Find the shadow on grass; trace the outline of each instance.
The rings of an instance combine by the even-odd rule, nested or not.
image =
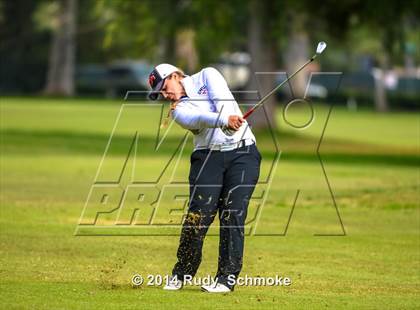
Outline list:
[[[109,135],[88,133],[84,134],[64,131],[41,131],[7,130],[1,132],[1,147],[3,155],[14,154],[31,156],[40,155],[60,155],[73,154],[102,156],[109,139]],[[420,166],[420,158],[414,149],[400,149],[393,147],[384,147],[367,144],[353,143],[348,141],[325,139],[320,147],[320,155],[324,162],[332,163],[385,164],[408,166]],[[318,139],[283,133],[276,133],[280,138],[280,148],[282,152],[280,160],[285,161],[318,161],[316,150],[318,143]],[[155,156],[172,154],[179,146],[183,137],[167,137],[157,152],[155,148],[156,144],[156,137],[150,136],[141,136],[139,142],[139,152],[145,156]],[[117,135],[113,137],[108,154],[112,156],[123,156],[127,155],[134,138],[134,136]],[[260,151],[264,159],[270,159],[274,158],[276,151],[269,134],[262,132],[256,134]],[[187,143],[187,153],[191,152],[192,146]]]

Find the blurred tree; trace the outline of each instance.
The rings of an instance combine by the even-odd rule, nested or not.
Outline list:
[[[252,54],[252,71],[276,71],[282,61],[288,73],[293,72],[312,52],[307,49],[326,36],[337,45],[334,51],[342,49],[342,54],[331,51],[319,61],[335,57],[334,69],[339,64],[348,69],[352,69],[351,58],[362,51],[378,60],[383,72],[395,64],[404,65],[411,70],[419,58],[418,20],[420,1],[387,2],[354,0],[325,0],[321,3],[305,0],[266,1],[246,0],[233,0],[225,1],[203,0],[198,1],[184,0],[144,0],[140,1],[122,0],[85,0],[77,3],[77,27],[67,27],[65,31],[59,31],[59,6],[68,7],[78,0],[42,0],[36,1],[18,0],[12,1],[0,0],[0,89],[31,91],[41,88],[45,81],[45,73],[49,59],[49,83],[59,84],[63,76],[70,76],[72,57],[65,56],[66,50],[71,51],[68,55],[77,54],[79,63],[98,62],[102,63],[123,58],[145,58],[155,63],[163,61],[170,62],[185,68],[190,74],[201,66],[216,62],[222,52],[246,50]],[[260,87],[253,82],[249,86],[250,90],[260,89],[262,95],[275,86],[274,75],[259,79]],[[385,87],[377,89],[375,104],[378,110],[387,110]],[[307,83],[303,73],[291,82],[296,93]],[[274,98],[266,104],[271,118],[274,114]],[[74,39],[79,43],[71,48],[70,41],[63,40],[64,35]],[[254,123],[257,128],[260,122],[256,113]],[[53,42],[49,53],[47,49],[49,42]],[[61,20],[66,20],[63,10]]]
[[[138,1],[115,0],[102,0],[97,2],[97,13],[108,12],[113,17],[106,27],[106,35],[104,43],[104,47],[113,58],[129,57],[134,58],[146,58],[154,63],[165,62],[172,63],[183,68],[190,74],[197,69],[199,64],[207,64],[218,59],[221,52],[232,46],[235,41],[233,29],[238,29],[237,16],[244,16],[236,13],[243,5],[241,1],[235,0],[224,2],[209,0],[194,1],[186,0],[162,0],[158,1],[148,0]]]
[[[187,8],[183,3],[187,2],[178,0],[172,1],[163,0],[159,1],[146,0],[140,1],[112,0],[103,0],[97,2],[96,10],[100,14],[107,12],[111,17],[110,21],[106,26],[106,33],[104,43],[104,47],[112,56],[112,58],[147,58],[154,62],[158,62],[164,59],[166,62],[175,63],[176,50],[175,46],[176,42],[176,34],[179,29],[185,28],[185,12]]]
[[[284,59],[286,70],[289,75],[294,72],[305,63],[306,63],[311,55],[309,55],[309,44],[308,23],[307,19],[309,18],[307,11],[295,6],[299,3],[294,1],[294,5],[290,5],[286,10],[287,20],[285,27],[284,27],[288,37],[288,46],[285,48]],[[290,81],[290,84],[293,91],[293,95],[300,98],[304,97],[308,77],[307,70],[303,70]]]
[[[308,1],[307,6],[314,16],[325,25],[320,27],[326,29],[328,34],[347,50],[348,57],[362,51],[373,55],[380,67],[375,69],[371,72],[375,76],[374,105],[377,111],[388,111],[388,105],[384,80],[387,72],[391,67],[402,63],[404,57],[405,35],[404,21],[411,16],[418,19],[420,12],[420,2],[408,0],[400,2],[394,1],[385,2],[373,0],[369,1],[355,0],[347,0],[338,2],[333,0],[324,0],[322,6],[315,2]]]
[[[188,7],[188,17],[186,20],[188,26],[196,31],[195,41],[199,56],[200,64],[204,65],[218,61],[220,57],[221,53],[234,50],[247,50],[247,2],[242,0],[217,1],[211,0],[201,0],[199,1],[192,1]]]
[[[77,22],[76,39],[77,43],[76,48],[76,52],[77,64],[82,64],[97,63],[104,64],[111,60],[111,54],[104,48],[103,44],[105,37],[105,30],[107,26],[112,20],[113,16],[109,10],[98,11],[97,8],[99,1],[84,0],[78,2],[78,13]]]
[[[386,94],[385,81],[386,72],[391,69],[391,64],[402,63],[405,52],[405,37],[404,24],[408,16],[420,17],[420,1],[393,1],[385,2],[372,0],[363,2],[364,5],[362,9],[358,11],[362,23],[367,24],[373,33],[379,37],[382,44],[382,52],[378,57],[380,69],[374,70],[375,82],[375,107],[377,111],[386,112],[389,108]]]
[[[176,34],[176,58],[178,59],[177,64],[180,68],[184,68],[188,72],[194,72],[198,65],[198,58],[197,51],[195,45],[195,32],[191,29],[187,29],[180,31]]]
[[[248,50],[251,56],[251,73],[261,72],[265,72],[269,73],[275,71],[276,65],[277,40],[273,39],[269,21],[275,12],[273,9],[272,2],[266,1],[250,0],[248,4]],[[273,94],[264,104],[264,110],[260,109],[253,113],[249,120],[253,128],[263,128],[269,125],[276,127],[275,112],[275,97]],[[258,90],[260,97],[264,97],[268,93],[275,87],[275,75],[268,74],[256,75],[252,77],[248,86],[250,91]],[[263,113],[265,109],[268,113]],[[268,125],[266,116],[268,118]]]
[[[77,0],[59,0],[58,4],[59,4],[56,17],[57,21],[55,30],[53,36],[49,58],[49,66],[47,79],[47,83],[45,89],[45,94],[52,95],[60,95],[69,96],[74,95],[75,90],[74,85],[75,63],[75,49],[76,43],[75,39],[76,27]]]
[[[352,0],[329,5],[320,5],[316,2],[305,0],[284,1],[280,2],[249,0],[249,10],[247,15],[249,19],[248,34],[248,49],[252,58],[252,72],[258,71],[271,72],[276,71],[282,55],[283,62],[289,75],[296,71],[301,65],[307,61],[313,51],[309,52],[310,40],[317,42],[324,38],[314,37],[320,33],[327,33],[334,37],[338,33],[345,33],[348,28],[350,14],[354,5]],[[303,97],[307,83],[307,74],[303,71],[290,82],[294,97]],[[262,97],[276,86],[275,74],[269,74],[261,77],[258,89]],[[275,126],[274,112],[276,108],[274,94],[265,104],[270,123]],[[253,127],[264,127],[265,120],[261,111],[255,113],[253,120]],[[250,89],[257,89],[252,83]]]
[[[0,90],[2,93],[7,92],[33,92],[39,90],[44,86],[48,50],[49,32],[38,28],[33,18],[34,13],[43,1],[34,2],[36,1],[18,0],[12,1],[0,0]]]

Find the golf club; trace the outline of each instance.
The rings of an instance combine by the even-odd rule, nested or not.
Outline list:
[[[243,118],[246,119],[257,109],[261,106],[262,106],[265,101],[274,93],[281,87],[286,83],[293,77],[303,69],[310,63],[319,55],[324,51],[327,45],[325,42],[322,41],[318,43],[317,47],[316,52],[311,58],[289,77],[284,81],[277,86],[270,92],[265,96],[256,104],[248,111],[243,115]]]
[[[319,55],[324,51],[327,46],[326,42],[322,41],[318,43],[315,54],[304,64],[296,71],[284,81],[277,86],[271,91],[266,95],[256,104],[242,116],[244,117],[242,118],[246,119],[257,109],[274,93],[298,73],[303,69],[310,63]],[[227,127],[222,127],[222,131],[227,135],[229,136],[233,135],[236,131]]]

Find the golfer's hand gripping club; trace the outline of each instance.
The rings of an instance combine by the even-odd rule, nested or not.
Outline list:
[[[238,131],[244,122],[245,121],[244,118],[238,115],[230,115],[228,119],[228,125],[221,128],[224,133],[229,136],[233,135],[237,131]]]

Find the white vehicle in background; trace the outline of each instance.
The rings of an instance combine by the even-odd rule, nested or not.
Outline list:
[[[251,58],[249,54],[244,52],[236,52],[232,53],[226,53],[222,55],[219,62],[210,66],[212,66],[219,70],[226,80],[228,85],[231,90],[241,90],[245,89],[251,76],[249,65],[251,61]]]

